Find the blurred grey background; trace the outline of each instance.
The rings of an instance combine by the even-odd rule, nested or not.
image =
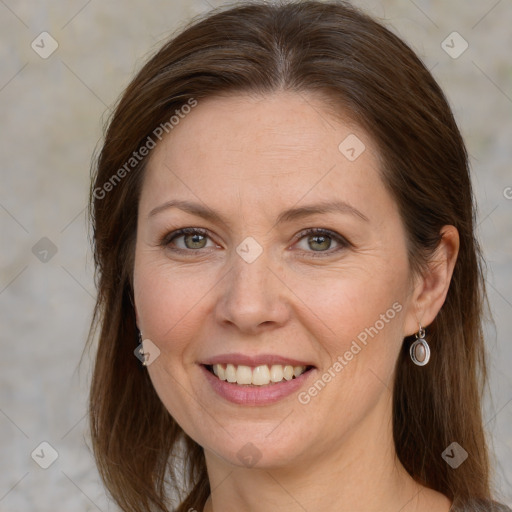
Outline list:
[[[96,0],[48,1],[0,0],[0,106],[2,131],[0,141],[0,327],[0,510],[6,512],[105,511],[116,510],[101,487],[88,445],[86,407],[90,369],[87,359],[79,372],[78,363],[84,345],[95,296],[85,213],[91,156],[101,136],[102,124],[115,100],[148,55],[157,49],[160,43],[193,16],[224,3],[207,0],[100,1]],[[494,445],[497,497],[512,507],[512,169],[512,0],[449,1],[431,0],[354,1],[377,17],[415,48],[445,90],[467,142],[479,208],[479,234],[489,265],[488,288],[495,324],[487,326],[491,368],[491,399],[486,404],[486,425]]]

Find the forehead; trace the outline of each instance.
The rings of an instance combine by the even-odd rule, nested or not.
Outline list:
[[[372,140],[358,125],[338,112],[334,114],[331,107],[321,97],[303,93],[280,92],[264,96],[254,96],[246,94],[210,98],[198,101],[198,105],[180,121],[152,152],[146,171],[141,202],[156,202],[170,200],[168,195],[198,199],[213,207],[231,201],[256,205],[271,199],[272,205],[284,203],[294,204],[307,194],[309,199],[325,199],[325,194],[343,195],[346,200],[351,195],[360,195],[365,186],[375,193],[379,182],[378,157]]]

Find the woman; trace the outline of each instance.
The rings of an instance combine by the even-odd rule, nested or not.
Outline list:
[[[414,53],[387,29],[347,4],[309,1],[278,6],[254,3],[215,12],[194,23],[163,46],[130,83],[111,118],[90,191],[99,295],[93,323],[101,328],[90,398],[90,421],[95,458],[106,486],[123,511],[232,511],[447,511],[506,510],[491,500],[490,472],[481,411],[481,394],[486,368],[480,315],[485,295],[479,246],[474,236],[473,198],[465,146],[442,91]]]

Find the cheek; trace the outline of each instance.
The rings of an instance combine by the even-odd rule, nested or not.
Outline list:
[[[405,278],[384,279],[376,274],[361,280],[361,274],[355,273],[338,279],[329,279],[329,293],[321,292],[321,282],[316,281],[316,286],[304,285],[300,294],[309,297],[308,304],[317,315],[308,315],[310,323],[308,328],[313,334],[326,333],[323,337],[316,338],[322,345],[326,353],[322,368],[315,382],[298,397],[299,403],[304,405],[303,413],[308,415],[308,422],[320,429],[327,426],[335,432],[342,424],[348,429],[359,422],[393,387],[392,382],[395,364],[401,347],[406,296]]]
[[[169,266],[161,262],[156,262],[142,256],[136,262],[134,276],[134,293],[140,327],[144,335],[157,342],[162,342],[169,339],[175,340],[174,348],[178,348],[182,340],[190,330],[190,326],[197,322],[194,317],[201,308],[201,301],[211,286],[200,273]]]
[[[195,366],[192,351],[194,346],[193,341],[200,325],[197,315],[205,315],[200,313],[201,297],[204,293],[200,278],[189,273],[177,270],[172,271],[161,263],[156,263],[153,259],[141,257],[136,260],[134,275],[134,292],[140,328],[145,338],[149,338],[160,349],[160,355],[147,369],[155,391],[166,408],[181,427],[195,439],[197,434],[196,428],[198,403],[190,391],[190,371]]]
[[[387,274],[381,272],[369,273],[362,279],[362,274],[354,269],[352,273],[347,270],[342,277],[326,279],[325,288],[315,279],[315,286],[304,285],[300,295],[309,297],[308,304],[317,315],[308,315],[311,322],[308,328],[313,334],[326,333],[323,337],[317,338],[325,351],[322,368],[315,382],[298,397],[299,404],[305,404],[304,411],[311,418],[318,418],[318,429],[323,421],[335,430],[341,425],[350,426],[359,422],[393,387],[394,370],[402,340],[406,293],[406,273],[392,275],[388,268]],[[325,417],[326,409],[332,412]]]
[[[299,276],[291,286],[310,311],[307,317],[311,323],[309,327],[313,335],[318,334],[327,342],[331,357],[335,357],[349,348],[352,341],[357,339],[363,343],[374,338],[394,340],[399,339],[402,328],[402,315],[407,289],[405,272],[393,272],[391,268],[384,269],[377,267],[370,270],[352,267],[341,269],[335,273],[330,273],[323,276],[316,275],[314,280]]]

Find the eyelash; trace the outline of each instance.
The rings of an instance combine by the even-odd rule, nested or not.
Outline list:
[[[315,258],[328,256],[352,246],[352,245],[347,239],[332,231],[324,228],[309,228],[300,232],[297,236],[297,242],[298,242],[308,235],[321,235],[326,236],[336,241],[339,245],[338,249],[323,251],[301,251]],[[183,254],[197,252],[201,251],[203,249],[191,249],[171,248],[171,243],[178,238],[185,235],[196,234],[210,238],[207,230],[200,228],[182,228],[165,235],[162,239],[159,245],[169,249],[177,253]]]

